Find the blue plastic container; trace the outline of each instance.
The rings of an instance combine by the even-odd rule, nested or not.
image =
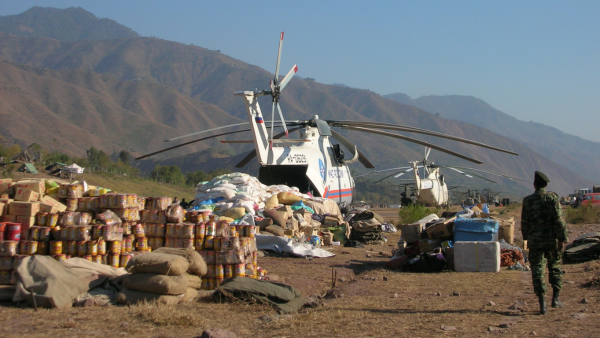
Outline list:
[[[499,221],[483,218],[467,219],[459,218],[455,220],[453,230],[455,242],[460,241],[497,241],[498,237]]]

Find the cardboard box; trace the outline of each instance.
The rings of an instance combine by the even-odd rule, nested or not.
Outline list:
[[[286,211],[288,216],[288,218],[292,218],[294,213],[294,212],[289,205],[285,205],[275,210],[280,211]]]
[[[6,204],[2,202],[0,202],[0,216],[4,215],[4,211]]]
[[[451,237],[452,232],[451,228],[455,219],[453,217],[452,219],[446,220],[435,225],[431,226],[426,229],[427,236],[431,239],[443,239]]]
[[[285,230],[284,233],[285,236],[290,237],[298,236],[299,234],[297,230]]]
[[[480,241],[478,242],[455,242],[454,249],[454,261],[455,271],[460,272],[500,272],[500,245],[498,242],[486,241]]]
[[[314,228],[310,226],[306,226],[303,230],[306,237],[317,236],[319,231],[319,229],[318,228]]]
[[[294,231],[298,230],[299,226],[299,224],[297,220],[293,218],[289,218],[286,222],[286,226],[285,229]]]
[[[14,195],[14,184],[11,182],[3,182],[5,183],[0,183],[0,195],[4,194],[13,195]]]
[[[4,216],[0,216],[0,222],[10,222],[15,223],[16,221],[16,215],[2,215]]]
[[[422,239],[424,240],[419,240],[419,245],[421,252],[429,252],[440,246],[441,242],[440,240],[434,239]]]
[[[40,203],[40,212],[46,212],[48,213],[55,214],[59,212],[57,208],[51,205],[44,203]]]
[[[36,217],[32,217],[26,216],[17,215],[16,218],[16,223],[20,223],[23,225],[21,226],[26,226],[30,227],[35,225],[36,219]]]
[[[511,217],[507,219],[496,218],[494,217],[499,223],[498,238],[498,240],[504,239],[506,242],[512,245],[514,244],[514,232],[515,224],[514,217]]]
[[[15,198],[13,198],[17,201],[24,201],[28,202],[33,201],[38,201],[39,198],[41,194],[32,190],[28,188],[18,186],[15,190]]]
[[[421,238],[421,234],[423,231],[425,224],[415,223],[413,224],[403,225],[402,227],[401,234],[401,238],[408,243],[413,243],[419,241]]]
[[[63,212],[66,211],[67,207],[67,206],[59,202],[55,199],[48,195],[47,195],[43,197],[41,202],[52,206],[56,208],[59,212]]]
[[[323,222],[324,225],[330,227],[336,227],[340,225],[340,222],[338,218],[333,216],[325,216],[325,218]]]
[[[28,180],[26,181],[21,181],[17,182],[15,187],[18,189],[19,188],[26,188],[36,192],[42,194],[45,192],[45,180],[38,181]]]
[[[30,217],[35,216],[38,211],[39,213],[40,207],[40,203],[36,202],[25,202],[15,201],[9,204],[9,214],[12,215],[28,216]]]

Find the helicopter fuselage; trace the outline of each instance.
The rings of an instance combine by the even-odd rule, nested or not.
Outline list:
[[[426,178],[419,178],[418,170],[416,166],[418,162],[413,163],[414,168],[417,200],[420,203],[427,206],[438,207],[447,204],[449,196],[447,184],[445,182],[443,177],[439,172],[439,168],[434,168],[428,171]]]
[[[352,201],[353,191],[355,184],[347,165],[338,159],[328,135],[322,135],[319,128],[308,125],[299,130],[299,139],[271,140],[260,109],[257,98],[259,93],[246,91],[236,94],[245,97],[248,116],[252,131],[255,148],[260,166],[258,177],[259,181],[267,185],[283,184],[297,187],[302,193],[309,193],[316,197],[321,197],[335,200],[339,204],[345,202],[349,205]]]

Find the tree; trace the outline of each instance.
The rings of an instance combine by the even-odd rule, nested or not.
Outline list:
[[[155,169],[151,173],[151,177],[156,180],[178,185],[181,185],[185,183],[185,179],[183,174],[178,166],[172,165],[174,166],[168,166],[156,165]]]
[[[97,150],[96,148],[92,146],[89,150],[86,151],[87,159],[89,163],[90,166],[97,166],[103,168],[108,168],[112,166],[113,162],[108,155],[101,150]]]
[[[119,151],[118,159],[124,164],[128,166],[130,166],[132,161],[132,157],[130,153],[128,151],[124,150],[123,149],[120,153]]]

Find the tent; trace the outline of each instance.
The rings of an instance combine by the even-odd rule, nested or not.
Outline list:
[[[38,174],[38,172],[34,165],[30,163],[24,163],[18,170],[18,171],[28,173],[34,174]]]
[[[64,168],[66,171],[71,172],[77,174],[83,174],[84,170],[84,168],[77,165],[78,164],[73,163],[73,164],[64,167]]]
[[[38,172],[34,165],[30,163],[24,163],[18,170],[18,171],[28,173],[34,174],[38,174]]]

